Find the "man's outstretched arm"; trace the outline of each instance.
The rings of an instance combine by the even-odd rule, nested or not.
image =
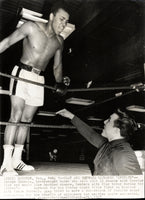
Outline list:
[[[79,118],[69,111],[65,109],[59,111],[56,113],[62,116],[70,119],[73,125],[76,127],[78,131],[82,136],[86,138],[86,140],[96,147],[99,148],[106,142],[107,142],[107,139],[106,139],[98,133],[95,131],[89,126]]]

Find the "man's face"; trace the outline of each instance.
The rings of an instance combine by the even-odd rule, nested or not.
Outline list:
[[[120,117],[115,113],[113,113],[108,119],[104,121],[104,128],[102,133],[102,137],[103,135],[104,137],[110,139],[108,138],[112,138],[114,133],[115,133],[116,129],[116,127],[114,127],[114,121]]]
[[[63,9],[59,9],[55,15],[53,15],[53,18],[52,27],[55,33],[58,35],[63,31],[67,24],[69,19],[69,14],[65,11]]]

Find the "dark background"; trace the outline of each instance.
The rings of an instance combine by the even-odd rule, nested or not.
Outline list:
[[[63,69],[64,75],[69,76],[71,80],[71,84],[69,88],[86,88],[88,82],[92,81],[91,88],[106,87],[129,86],[136,83],[144,83],[144,55],[145,51],[144,44],[144,14],[145,2],[142,0],[65,0],[70,9],[70,23],[75,24],[76,29],[65,41],[63,55]],[[119,107],[124,109],[130,105],[135,105],[144,106],[144,91],[134,92],[127,94],[129,90],[112,90],[69,92],[64,97],[59,97],[52,93],[50,89],[45,89],[45,105],[38,110],[55,112],[65,107],[87,122],[90,125],[100,127],[96,130],[103,126],[103,122],[115,109]],[[57,129],[31,128],[30,151],[29,159],[35,161],[49,161],[49,152],[56,148],[58,149],[58,155],[57,160],[61,162],[88,162],[92,160],[97,150],[93,147],[74,129]],[[49,0],[0,0],[0,41],[14,31],[20,18],[20,11],[22,7],[38,12],[43,13],[43,17],[47,19],[51,7],[55,1]],[[10,74],[13,67],[17,62],[21,55],[21,49],[22,41],[14,45],[0,55],[0,71],[4,73]],[[39,124],[56,125],[60,125],[64,124],[71,125],[70,121],[59,116],[51,117],[44,117],[36,115],[34,118],[34,123]],[[134,149],[145,149],[144,140],[145,142],[145,129],[143,125],[135,134],[131,144]],[[8,121],[10,112],[10,103],[8,95],[1,95],[0,99],[1,103],[1,121]],[[65,100],[71,97],[90,99],[96,102],[90,106],[83,106],[67,104]],[[52,70],[53,58],[45,72],[46,84],[53,86],[55,82]],[[135,119],[139,123],[145,124],[145,116],[144,112],[129,112]],[[0,77],[0,84],[2,88],[7,90],[9,85],[9,78]],[[89,121],[87,118],[91,116],[101,118],[102,121]],[[117,98],[115,94],[122,92],[122,96]],[[1,135],[1,144],[3,144],[3,135]],[[4,127],[1,127],[1,134],[4,130]]]

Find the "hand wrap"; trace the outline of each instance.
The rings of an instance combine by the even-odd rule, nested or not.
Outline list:
[[[54,93],[58,94],[60,96],[64,96],[67,92],[67,86],[62,83],[56,83],[54,87],[55,87],[55,89]]]

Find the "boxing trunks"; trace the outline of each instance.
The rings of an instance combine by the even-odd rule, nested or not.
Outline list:
[[[42,106],[44,103],[44,87],[27,82],[19,80],[14,80],[16,79],[11,78],[10,83],[10,95],[14,95],[19,97],[25,100],[25,104],[32,106]],[[44,81],[44,77],[39,69],[26,65],[22,63],[17,64],[19,65],[14,66],[14,67],[11,74],[16,77],[22,78],[28,80],[39,83],[44,84],[45,80]]]

